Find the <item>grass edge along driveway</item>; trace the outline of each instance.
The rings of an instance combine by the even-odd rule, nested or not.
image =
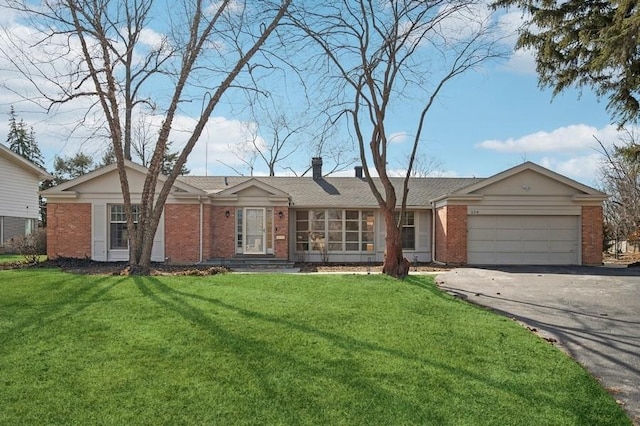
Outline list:
[[[411,276],[402,282],[380,275],[220,275],[208,277],[135,277],[74,275],[52,269],[0,270],[0,407],[0,424],[440,424],[576,424],[631,424],[621,408],[583,368],[552,346],[507,319],[455,299],[437,289],[431,276]]]

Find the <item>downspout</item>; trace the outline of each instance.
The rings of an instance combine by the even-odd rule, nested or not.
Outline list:
[[[200,226],[199,233],[199,260],[196,264],[201,264],[203,261],[203,235],[204,231],[203,214],[203,206],[202,197],[198,195],[199,207],[199,222]]]

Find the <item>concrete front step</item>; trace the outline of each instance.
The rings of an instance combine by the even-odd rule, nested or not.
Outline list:
[[[235,270],[263,270],[290,269],[294,268],[294,262],[283,259],[278,259],[270,257],[235,257],[233,258],[219,258],[209,259],[203,262],[202,265],[219,266],[223,266]]]

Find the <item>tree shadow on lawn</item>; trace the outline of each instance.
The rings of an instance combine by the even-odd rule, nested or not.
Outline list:
[[[37,302],[29,306],[33,311],[33,314],[21,320],[11,327],[0,333],[0,342],[7,342],[13,336],[19,336],[27,330],[36,326],[46,324],[52,320],[58,314],[69,310],[70,306],[74,306],[74,313],[81,312],[93,303],[98,302],[115,287],[125,281],[126,276],[106,286],[101,286],[104,282],[113,278],[106,276],[88,282],[81,276],[68,274],[64,274],[61,279],[47,284],[49,286],[64,286],[67,288],[72,289],[67,296],[52,303],[47,303]],[[83,300],[83,296],[92,293],[90,292],[95,291],[89,298]]]
[[[447,414],[438,414],[430,407],[412,401],[401,394],[385,388],[375,377],[357,373],[362,369],[353,359],[331,360],[313,356],[313,362],[291,352],[285,352],[265,341],[250,338],[226,329],[211,316],[210,312],[197,307],[192,302],[203,302],[216,309],[233,312],[247,319],[263,321],[283,329],[288,333],[296,332],[317,339],[325,340],[336,347],[351,353],[378,353],[408,362],[419,363],[444,372],[442,376],[450,375],[466,381],[483,383],[499,392],[508,392],[534,404],[567,410],[567,406],[559,406],[557,401],[550,396],[541,396],[535,387],[529,392],[525,386],[513,387],[507,390],[504,383],[480,374],[472,369],[459,369],[439,360],[430,359],[371,342],[319,329],[309,325],[235,306],[217,298],[207,297],[175,289],[152,277],[132,277],[135,283],[143,295],[159,305],[207,331],[226,346],[258,379],[266,395],[277,395],[277,389],[270,384],[269,372],[262,368],[263,360],[272,359],[303,376],[308,376],[319,383],[336,380],[349,387],[353,393],[366,396],[376,395],[377,400],[391,401],[387,407],[377,407],[384,410],[394,406],[408,407],[433,423],[442,423],[452,420]],[[426,286],[418,280],[408,279],[409,284],[423,288],[442,298],[441,292],[433,286]],[[579,406],[575,406],[575,417],[588,422],[591,418]],[[320,417],[325,407],[316,402],[314,409]],[[336,375],[336,363],[343,363],[342,374]]]
[[[605,316],[554,306],[550,306],[482,292],[474,292],[441,284],[440,289],[450,292],[462,298],[505,317],[512,318],[527,326],[533,331],[551,335],[557,345],[572,358],[579,361],[596,377],[603,381],[602,372],[597,366],[610,364],[619,367],[620,371],[615,372],[608,368],[605,373],[609,376],[616,376],[607,380],[610,392],[617,398],[623,399],[628,412],[640,422],[640,410],[633,401],[640,401],[640,368],[638,364],[640,349],[640,322],[615,318],[610,315]],[[614,381],[619,383],[632,381],[638,384],[630,393],[610,385]],[[541,319],[539,315],[528,315],[520,312],[517,306],[536,309],[548,320]],[[488,299],[513,304],[514,308],[492,306]],[[551,320],[559,317],[571,320],[574,325]],[[615,353],[623,354],[630,360],[625,360]],[[467,299],[472,294],[481,299]],[[585,362],[585,358],[592,361]]]

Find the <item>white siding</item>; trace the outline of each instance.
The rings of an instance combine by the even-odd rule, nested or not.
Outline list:
[[[92,247],[93,245],[92,259],[98,261],[107,261],[107,208],[106,204],[98,203],[92,205],[92,229]]]
[[[151,259],[154,262],[165,262],[164,241],[164,212],[163,212],[160,219],[154,239],[152,248]],[[193,244],[199,244],[199,241],[194,241]]]
[[[37,176],[16,165],[3,157],[0,157],[0,216],[19,217],[25,218],[38,219],[39,210],[38,201],[39,180]]]

